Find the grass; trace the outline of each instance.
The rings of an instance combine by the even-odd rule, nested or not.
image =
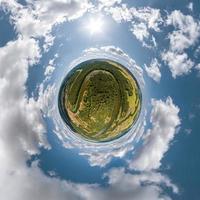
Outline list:
[[[107,60],[89,60],[79,65],[65,78],[64,85],[62,88],[62,94],[61,103],[63,112],[66,116],[67,122],[75,132],[90,140],[101,142],[112,140],[121,136],[128,130],[137,119],[141,108],[141,101],[140,90],[135,78],[121,65],[113,61]]]

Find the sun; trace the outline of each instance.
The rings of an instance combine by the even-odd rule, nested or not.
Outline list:
[[[92,35],[102,33],[103,25],[104,25],[102,17],[93,17],[95,18],[90,18],[86,27],[87,27],[87,29],[90,33]]]

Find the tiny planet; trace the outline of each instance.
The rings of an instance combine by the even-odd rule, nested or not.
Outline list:
[[[74,67],[66,76],[63,81],[60,88],[58,100],[58,106],[61,116],[65,123],[76,135],[81,137],[84,139],[95,142],[106,142],[114,140],[122,136],[127,133],[137,120],[140,113],[142,98],[140,88],[136,79],[132,73],[125,67],[121,64],[115,61],[106,59],[91,59],[83,62]]]

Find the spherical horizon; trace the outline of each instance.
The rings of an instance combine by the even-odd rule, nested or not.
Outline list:
[[[62,119],[69,128],[79,137],[94,142],[105,142],[112,141],[126,134],[135,123],[137,120],[141,110],[142,100],[141,91],[136,78],[125,66],[115,61],[107,59],[91,59],[80,63],[73,68],[65,77],[60,87],[58,102],[59,111]]]

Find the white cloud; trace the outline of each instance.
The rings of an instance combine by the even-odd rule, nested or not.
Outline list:
[[[121,2],[121,0],[97,0],[100,2],[101,6],[111,7],[112,6],[115,4],[120,4]]]
[[[149,172],[148,173],[136,174],[126,173],[125,169],[121,168],[117,169],[113,169],[104,175],[108,178],[109,187],[102,187],[97,184],[81,184],[69,182],[56,178],[52,178],[48,177],[41,172],[38,167],[36,162],[29,168],[24,163],[17,166],[10,163],[8,158],[3,160],[7,162],[2,163],[0,173],[1,177],[0,188],[0,198],[10,200],[28,200],[26,199],[32,200],[36,199],[41,200],[56,200],[75,200],[79,199],[86,200],[121,200],[122,198],[126,200],[144,200],[148,199],[159,200],[170,200],[170,199],[162,188],[164,186],[169,189],[174,193],[178,193],[178,188],[172,183],[169,178],[159,173]],[[0,151],[1,152],[0,156],[1,160],[4,152]]]
[[[195,20],[192,16],[188,15],[184,15],[181,11],[175,10],[168,16],[167,21],[166,20],[167,25],[173,25],[175,29],[172,33],[169,34],[170,44],[170,49],[174,51],[183,52],[183,50],[184,50],[193,45],[197,42],[200,35],[200,26],[199,22]]]
[[[147,47],[151,47],[152,45],[150,40],[150,45],[146,43],[148,41],[144,41],[150,38],[150,31],[156,31],[156,32],[160,31],[159,25],[160,26],[163,22],[161,15],[160,11],[161,10],[148,7],[140,8],[136,8],[134,7],[128,8],[126,4],[122,4],[119,6],[117,6],[106,8],[105,11],[112,16],[115,21],[119,23],[125,22],[129,22],[131,23],[131,27],[130,29],[133,34],[137,39],[143,43],[143,46]]]
[[[156,31],[160,31],[160,29],[159,27],[163,21],[159,9],[149,8],[151,7],[137,8],[134,7],[128,8],[126,4],[122,4],[121,6],[117,6],[106,9],[107,12],[112,15],[113,19],[120,23],[120,22],[124,21],[127,22],[131,21],[135,23],[144,23],[146,24],[148,29],[151,29]]]
[[[150,120],[152,124],[152,128],[148,130],[144,138],[144,143],[143,145],[134,159],[128,164],[131,169],[135,169],[141,171],[148,171],[153,169],[157,169],[160,167],[162,158],[167,151],[171,142],[175,135],[177,126],[180,125],[180,120],[178,115],[179,111],[179,108],[173,104],[172,100],[169,96],[166,101],[167,102],[164,102],[160,100],[152,100],[152,104],[153,108],[151,114],[151,118]]]
[[[106,12],[110,14],[111,14],[112,17],[116,22],[121,23],[122,21],[126,22],[130,22],[131,21],[133,17],[132,14],[129,9],[126,4],[122,4],[121,6],[112,7],[108,8],[106,8]]]
[[[105,188],[100,188],[98,187],[90,189],[89,188],[82,190],[85,194],[85,199],[92,200],[90,199],[103,200],[122,200],[120,199],[129,200],[144,200],[148,199],[155,200],[170,200],[170,199],[165,193],[160,186],[163,185],[168,188],[172,190],[172,192],[176,193],[178,192],[178,188],[173,184],[171,182],[168,178],[158,173],[148,172],[150,173],[134,174],[126,173],[124,169],[122,168],[118,168],[120,169],[113,169],[108,173],[105,175],[108,177],[109,187]]]
[[[149,37],[149,32],[147,28],[146,24],[142,23],[136,24],[133,23],[131,30],[132,32],[139,41],[144,41],[144,39]]]
[[[146,64],[145,67],[145,69],[149,77],[151,77],[154,81],[159,82],[161,78],[160,66],[160,62],[159,64],[158,61],[155,57],[151,62],[149,68]]]
[[[168,64],[174,78],[181,75],[188,74],[191,70],[194,65],[194,62],[190,59],[185,51],[187,49],[192,46],[196,44],[199,39],[200,33],[200,23],[191,16],[189,15],[184,15],[181,11],[175,10],[168,17],[166,21],[167,26],[168,25],[172,25],[175,29],[173,32],[169,33],[168,37],[170,42],[169,45],[169,50],[165,51],[162,55],[162,59]]]
[[[188,74],[191,70],[194,65],[194,62],[190,60],[190,59],[186,53],[179,53],[171,51],[166,51],[168,52],[163,52],[161,56],[162,56],[163,61],[165,61],[168,65],[172,74],[172,77],[175,78],[178,76],[186,74]]]
[[[1,179],[0,184],[0,199],[16,200],[31,199],[44,199],[44,194],[49,199],[55,199],[54,196],[60,196],[61,189],[58,187],[62,187],[62,183],[58,184],[43,175],[38,168],[30,169],[26,166],[26,161],[29,157],[29,154],[35,154],[39,152],[38,148],[42,146],[46,148],[50,148],[45,136],[45,126],[43,122],[40,110],[35,101],[26,97],[26,90],[24,85],[28,76],[28,65],[33,65],[38,61],[40,54],[38,43],[33,39],[23,39],[19,38],[15,41],[10,42],[4,47],[0,48],[0,66],[3,66],[0,70],[0,107],[1,111],[0,118],[0,158],[1,162],[0,171],[0,175]],[[45,192],[47,188],[52,188],[47,192]]]
[[[195,68],[200,71],[200,63],[196,65]]]
[[[54,66],[50,65],[48,65],[45,70],[44,74],[45,76],[49,76],[54,72],[55,68]]]
[[[148,29],[151,29],[158,32],[160,30],[159,26],[162,24],[163,20],[161,16],[160,10],[148,7],[141,8],[137,9],[133,7],[131,8],[130,9],[134,19],[135,17],[139,22],[143,22],[147,24]]]
[[[77,192],[78,184],[77,186],[70,183],[53,178],[49,178],[42,173],[37,166],[32,166],[34,167],[28,168],[25,164],[25,159],[23,164],[17,161],[17,165],[9,162],[9,158],[3,158],[4,163],[0,166],[1,171],[0,172],[1,179],[0,184],[0,198],[10,200],[28,200],[26,199],[32,200],[36,199],[39,200],[53,200],[57,199],[60,200],[75,200],[79,199],[82,195]],[[5,155],[10,156],[5,150]],[[12,156],[11,159],[15,159]],[[2,160],[2,155],[0,157]],[[6,150],[6,148],[3,149]]]
[[[8,43],[4,48],[0,48],[0,66],[5,66],[0,69],[1,78],[0,76],[0,110],[1,108],[0,122],[2,125],[0,128],[0,132],[6,136],[6,138],[14,143],[19,141],[26,151],[33,153],[37,152],[37,148],[41,145],[48,147],[48,145],[44,134],[45,130],[40,113],[40,111],[33,99],[27,99],[25,92],[25,85],[28,75],[28,65],[31,65],[37,62],[40,56],[38,44],[35,40],[31,39],[23,39],[19,38],[18,40]]]
[[[24,7],[20,4],[12,0],[10,1],[3,0],[0,2],[4,9],[9,10],[12,14],[12,20],[18,33],[25,37],[45,37],[44,50],[47,51],[49,47],[53,44],[54,38],[51,34],[52,27],[57,24],[61,23],[68,20],[68,21],[76,19],[82,16],[88,9],[92,7],[92,4],[88,0],[84,0],[80,1],[76,0],[67,1],[59,0],[44,1],[36,0],[29,0],[27,6]]]
[[[52,75],[56,68],[55,65],[55,61],[57,57],[58,59],[58,54],[55,54],[53,58],[49,60],[49,62],[47,66],[46,65],[44,73],[45,79],[43,81],[42,86],[45,82],[49,81]]]
[[[187,8],[191,11],[193,11],[193,5],[194,7],[193,2],[190,2],[187,6]]]
[[[200,46],[199,46],[195,49],[194,53],[194,57],[197,58],[200,56]]]

